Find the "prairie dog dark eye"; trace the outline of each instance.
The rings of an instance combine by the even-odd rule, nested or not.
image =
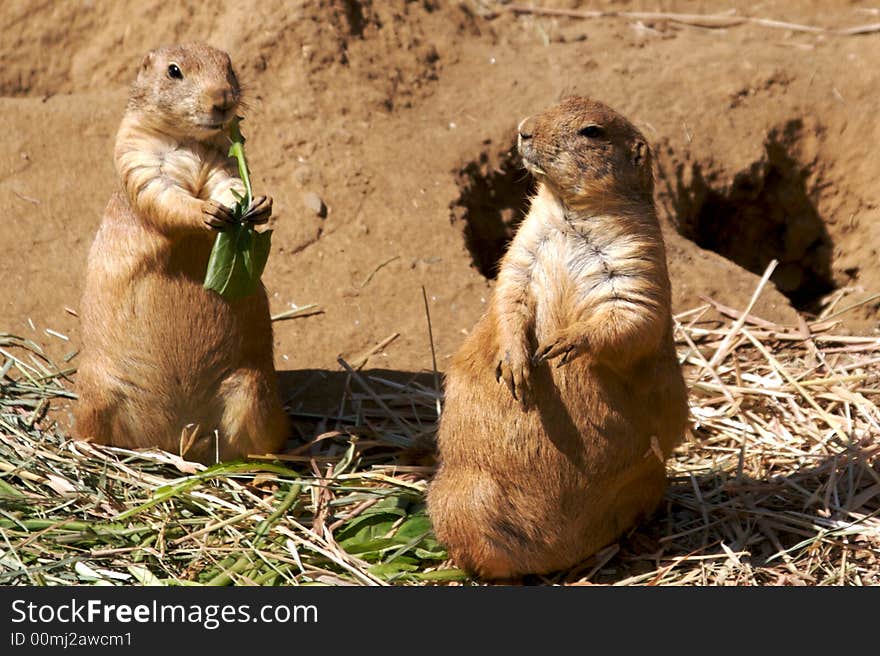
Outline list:
[[[176,79],[183,79],[183,74],[178,65],[174,64],[170,64],[168,67],[168,73],[169,77]]]
[[[588,125],[579,130],[578,134],[585,137],[592,138],[600,137],[604,133],[601,127],[597,125]]]

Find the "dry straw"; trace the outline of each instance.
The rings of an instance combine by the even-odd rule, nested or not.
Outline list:
[[[0,334],[0,584],[204,585],[309,583],[367,585],[471,582],[464,573],[450,565],[431,533],[424,509],[424,491],[433,467],[425,456],[436,428],[438,395],[430,375],[401,384],[341,362],[350,384],[336,416],[293,415],[302,442],[280,458],[202,468],[170,454],[98,447],[70,440],[53,419],[54,409],[73,397],[69,370],[59,370],[35,343]],[[668,462],[670,487],[663,505],[651,520],[572,571],[526,581],[533,583],[675,585],[880,584],[880,414],[874,402],[880,393],[880,339],[841,335],[834,320],[819,318],[793,327],[781,326],[710,301],[676,317],[677,343],[691,391],[692,432]]]

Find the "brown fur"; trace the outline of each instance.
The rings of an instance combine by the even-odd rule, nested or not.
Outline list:
[[[289,427],[279,396],[273,362],[273,341],[267,298],[263,289],[251,297],[228,302],[202,286],[215,234],[206,224],[235,202],[231,191],[244,192],[233,161],[227,157],[228,139],[221,130],[239,107],[240,89],[227,54],[206,45],[194,44],[159,49],[145,56],[116,140],[115,157],[121,185],[110,201],[90,251],[81,310],[83,349],[78,374],[75,436],[121,447],[158,447],[176,453],[186,448],[186,458],[207,462],[275,451],[284,444]],[[169,75],[170,64],[179,66],[183,80]],[[263,215],[271,211],[271,200],[263,199]]]
[[[653,203],[650,153],[642,135],[624,118],[602,104],[582,98],[572,98],[520,124],[520,154],[539,182],[538,192],[501,265],[497,286],[487,311],[455,357],[446,377],[446,399],[438,434],[440,467],[428,493],[428,507],[437,536],[457,563],[488,578],[505,579],[571,567],[614,540],[657,506],[666,487],[664,464],[656,449],[666,457],[683,436],[687,418],[686,390],[674,348],[664,247]],[[599,131],[590,137],[579,131],[595,125]]]

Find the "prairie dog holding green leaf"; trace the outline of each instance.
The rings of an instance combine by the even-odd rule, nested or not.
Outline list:
[[[687,417],[686,390],[673,343],[669,282],[663,241],[654,206],[651,156],[644,137],[622,116],[600,103],[576,96],[523,121],[519,127],[519,151],[526,167],[538,181],[537,193],[500,266],[497,285],[487,311],[457,353],[446,376],[446,399],[438,434],[440,468],[428,491],[428,509],[437,535],[455,562],[488,578],[505,579],[569,568],[611,542],[659,504],[666,485],[664,461],[683,436]]]
[[[99,443],[131,448],[157,447],[206,463],[277,451],[283,446],[290,426],[280,401],[273,361],[273,337],[267,298],[262,286],[251,296],[229,302],[202,286],[216,231],[232,219],[232,208],[245,190],[234,161],[227,156],[230,142],[225,127],[235,118],[242,94],[228,54],[204,44],[191,44],[160,48],[147,54],[139,69],[116,140],[115,161],[121,185],[108,204],[89,254],[81,314],[83,346],[78,372],[75,436]],[[264,196],[255,198],[243,218],[257,225],[269,221],[272,200]]]

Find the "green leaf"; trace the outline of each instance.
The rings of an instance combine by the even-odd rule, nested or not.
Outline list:
[[[272,230],[267,230],[263,232],[253,232],[253,238],[252,255],[254,262],[254,271],[257,281],[261,277],[267,262],[271,246],[271,240]]]
[[[416,572],[419,568],[418,562],[412,559],[400,558],[391,563],[379,563],[369,568],[370,573],[379,577],[386,578],[405,573]]]
[[[433,530],[429,518],[425,515],[415,515],[406,520],[399,528],[395,534],[395,538],[401,542],[405,542],[412,538],[428,534]]]
[[[373,555],[373,559],[377,559],[381,552],[387,550],[397,547],[399,545],[392,539],[379,538],[375,539],[367,540],[356,544],[350,542],[345,545],[340,544],[348,554],[359,555],[365,559],[370,560],[369,556]]]
[[[337,542],[346,550],[350,547],[355,548],[362,543],[367,541],[385,536],[401,517],[389,513],[384,513],[359,517],[341,530],[336,537]]]
[[[253,196],[243,145],[245,141],[239,130],[240,119],[235,118],[230,125],[230,137],[232,141],[228,156],[236,158],[240,176],[245,185],[246,193],[243,197],[233,190],[237,202],[233,210],[233,223],[218,234],[210,255],[204,283],[205,288],[214,291],[227,300],[242,298],[256,293],[260,286],[260,279],[265,267],[271,246],[271,230],[259,232],[241,220],[251,203]]]

